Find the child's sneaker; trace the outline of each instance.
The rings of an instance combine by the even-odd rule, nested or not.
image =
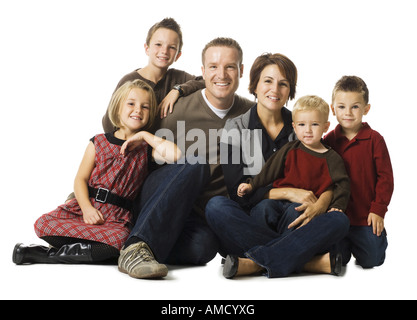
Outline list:
[[[132,277],[140,279],[151,278],[156,278],[165,277],[168,272],[168,268],[163,264],[159,264],[155,259],[152,252],[148,246],[145,242],[141,241],[142,242],[135,243],[121,250],[120,255],[118,262],[118,267],[119,271],[129,274]]]

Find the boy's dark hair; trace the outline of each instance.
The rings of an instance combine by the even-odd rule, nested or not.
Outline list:
[[[339,80],[337,82],[333,90],[332,95],[332,103],[334,102],[335,96],[338,91],[349,92],[355,92],[360,93],[364,96],[363,97],[365,104],[368,104],[369,100],[369,91],[366,84],[360,77],[354,76],[344,76]]]
[[[231,38],[222,37],[218,37],[207,43],[202,52],[202,62],[204,66],[205,58],[205,54],[207,50],[211,47],[224,47],[233,48],[237,50],[238,52],[239,62],[239,66],[241,66],[243,61],[243,53],[242,49],[237,41]]]
[[[172,18],[166,18],[161,21],[156,23],[149,29],[146,40],[146,43],[149,47],[150,41],[153,35],[158,29],[163,28],[171,30],[177,33],[178,34],[179,42],[179,46],[178,51],[181,52],[183,44],[183,40],[181,28],[179,24]]]

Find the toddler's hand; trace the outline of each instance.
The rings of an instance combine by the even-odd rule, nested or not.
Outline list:
[[[241,197],[242,197],[247,194],[251,192],[252,190],[252,186],[249,184],[245,183],[241,183],[238,188],[237,193],[238,196]]]

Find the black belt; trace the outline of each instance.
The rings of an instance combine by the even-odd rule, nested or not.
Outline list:
[[[130,210],[133,208],[133,202],[130,200],[122,197],[110,192],[108,189],[102,188],[95,188],[88,186],[89,196],[90,198],[94,198],[97,202],[104,203],[109,203],[120,207],[125,209]]]

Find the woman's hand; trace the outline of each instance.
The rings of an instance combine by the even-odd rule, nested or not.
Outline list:
[[[318,200],[317,198],[312,191],[302,189],[292,188],[274,188],[270,190],[268,197],[269,199],[282,200],[287,200],[291,202],[298,203],[314,203]]]
[[[310,222],[313,218],[327,211],[332,199],[333,193],[332,189],[328,189],[320,195],[320,197],[315,201],[311,201],[303,202],[300,206],[295,209],[300,212],[304,211],[300,216],[289,225],[288,228],[292,228],[298,225],[298,228],[303,226]],[[317,198],[313,195],[308,195],[308,193],[304,193],[308,197],[305,199],[311,200]]]
[[[289,225],[288,224],[288,229],[290,229],[298,225],[297,229],[305,225],[310,222],[313,218],[322,213],[323,213],[321,207],[322,206],[317,205],[317,201],[316,203],[305,203],[294,209],[301,212],[304,211],[300,216]]]

